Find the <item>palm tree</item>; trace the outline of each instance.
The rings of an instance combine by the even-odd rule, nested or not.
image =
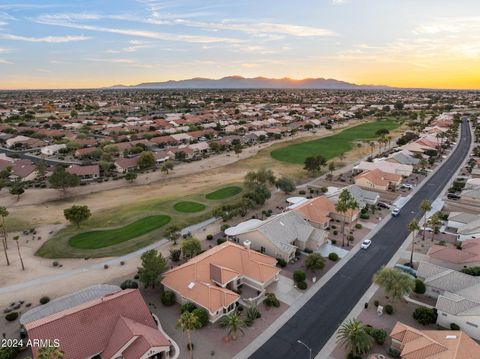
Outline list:
[[[388,135],[390,136],[386,136],[386,140],[388,143],[389,148],[391,143],[392,137],[393,136]]]
[[[370,154],[371,158],[373,156],[373,152],[375,148],[375,144],[372,140],[370,143],[369,141],[370,151],[371,152]]]
[[[427,212],[431,210],[432,209],[431,202],[428,200],[426,199],[421,202],[420,208],[424,213],[424,220],[423,227],[422,240],[425,240],[426,229],[427,221]]]
[[[242,319],[238,313],[234,312],[234,313],[229,314],[220,319],[220,323],[219,323],[222,328],[227,328],[228,330],[228,335],[231,339],[236,340],[237,338],[237,333],[239,332],[243,335],[244,333],[242,328],[246,327],[245,326],[244,320]]]
[[[337,343],[339,343],[350,353],[355,357],[360,356],[367,353],[372,349],[374,342],[373,338],[367,333],[366,326],[360,321],[355,319],[351,319],[351,320],[344,322],[340,327],[337,332]]]
[[[413,258],[415,239],[416,235],[415,231],[421,230],[418,224],[418,221],[414,218],[408,225],[407,227],[410,233],[412,233],[412,243],[411,248],[410,265],[413,269]]]
[[[392,300],[401,298],[405,295],[410,293],[413,289],[415,285],[414,279],[410,275],[393,268],[389,268],[383,267],[373,276],[373,282],[383,289],[392,299]]]
[[[191,332],[196,329],[199,328],[200,324],[198,317],[192,312],[185,311],[180,317],[177,322],[177,328],[180,329],[187,334],[188,340],[188,348],[190,352],[190,357],[193,359],[193,348],[191,338]]]
[[[343,248],[345,244],[344,242],[345,238],[344,233],[346,217],[346,214],[349,209],[349,203],[351,199],[351,195],[349,191],[345,189],[343,189],[339,196],[338,200],[335,206],[335,208],[336,212],[340,213],[343,215],[342,226],[342,246]]]
[[[9,266],[10,264],[7,251],[8,248],[7,235],[5,220],[5,219],[9,214],[9,213],[5,207],[0,207],[0,216],[2,219],[2,243],[6,260],[7,265]]]
[[[353,219],[353,215],[355,210],[359,208],[359,207],[358,203],[352,195],[350,199],[348,202],[347,206],[350,213],[350,222],[349,229],[351,230]],[[349,246],[349,242],[347,240],[347,246]]]
[[[38,359],[60,359],[64,358],[64,353],[60,349],[60,348],[52,346],[47,346],[39,349],[39,352]]]
[[[21,255],[19,243],[19,236],[15,236],[14,238],[13,236],[13,240],[16,242],[17,248],[18,253],[22,268],[22,270],[25,270],[25,268],[22,256]]]
[[[431,218],[430,216],[429,223],[432,227],[433,232],[432,233],[432,239],[431,237],[432,243],[434,240],[435,232],[437,228],[438,225],[442,223],[440,216],[438,213],[437,211]]]

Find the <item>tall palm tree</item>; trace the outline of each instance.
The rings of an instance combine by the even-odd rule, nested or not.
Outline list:
[[[234,312],[234,313],[229,314],[221,318],[220,323],[219,323],[222,328],[227,328],[228,332],[228,335],[231,339],[236,340],[237,338],[237,334],[239,331],[242,335],[244,334],[243,329],[245,325],[244,321],[238,313]]]
[[[434,240],[435,233],[438,225],[442,223],[440,216],[438,213],[438,212],[431,216],[429,220],[429,223],[432,227],[433,232],[432,233],[431,241],[433,242]]]
[[[431,210],[432,209],[431,202],[428,200],[426,199],[421,202],[420,208],[424,213],[424,220],[423,227],[422,240],[425,240],[426,231],[427,219],[427,212]]]
[[[193,359],[193,348],[191,338],[191,332],[196,329],[199,328],[200,324],[198,317],[193,313],[186,311],[184,313],[183,312],[177,322],[177,328],[180,329],[187,334],[188,340],[188,346],[190,353],[190,357]]]
[[[343,189],[339,196],[338,200],[335,206],[335,208],[336,212],[341,213],[343,217],[342,220],[342,247],[346,246],[345,245],[345,230],[346,214],[349,209],[349,203],[351,199],[351,195],[349,191],[345,189]]]
[[[371,158],[373,156],[373,152],[375,148],[375,144],[372,140],[371,142],[369,142],[370,150],[370,154]]]
[[[352,227],[353,217],[354,211],[359,208],[358,202],[357,202],[353,196],[349,196],[351,197],[348,202],[347,205],[350,215],[350,223],[349,228],[351,232]],[[347,240],[347,246],[349,246],[349,242]]]
[[[9,213],[5,207],[0,207],[0,216],[2,219],[2,243],[6,260],[7,265],[9,266],[10,264],[7,251],[8,248],[7,235],[5,220],[5,219],[9,214]]]
[[[415,232],[419,230],[420,230],[420,228],[418,224],[418,221],[414,218],[408,225],[407,227],[410,233],[412,233],[412,240],[411,251],[410,262],[410,266],[413,267],[413,257],[415,240],[416,234]]]
[[[397,269],[391,268],[382,267],[373,277],[373,282],[383,289],[393,300],[401,298],[405,295],[410,293],[413,289],[415,285],[414,279],[409,275]]]
[[[360,321],[355,319],[351,319],[351,320],[344,322],[340,327],[337,332],[337,337],[336,341],[342,345],[345,349],[355,357],[360,356],[369,352],[373,347],[374,341],[372,337],[367,333],[366,326]]]
[[[39,352],[38,359],[63,359],[64,357],[64,353],[60,349],[60,348],[52,346],[47,346],[39,349]]]
[[[20,249],[19,242],[19,236],[12,237],[14,238],[12,239],[16,242],[17,248],[18,253],[22,268],[22,270],[25,270],[25,268],[23,260]]]

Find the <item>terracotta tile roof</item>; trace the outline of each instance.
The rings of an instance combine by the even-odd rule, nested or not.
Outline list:
[[[400,342],[401,356],[404,359],[476,359],[480,358],[480,346],[466,334],[461,331],[431,330],[417,330],[398,321],[389,336]]]
[[[265,283],[271,280],[280,270],[276,268],[276,259],[238,245],[226,241],[221,245],[213,248],[194,258],[184,264],[165,273],[162,283],[167,287],[179,293],[187,299],[200,305],[213,313],[236,302],[239,298],[238,294],[230,290],[217,286],[215,282],[225,284],[237,276],[244,276],[261,283]]]
[[[358,179],[365,178],[376,185],[381,186],[388,186],[392,182],[399,182],[403,178],[399,175],[382,171],[379,169],[373,169],[375,170],[366,171],[358,175],[354,178],[356,182]]]
[[[139,353],[146,347],[141,344],[144,340],[152,346],[163,346],[167,347],[171,344],[166,337],[158,330],[155,322],[139,291],[132,289],[118,292],[82,304],[26,324],[25,327],[30,339],[59,339],[61,349],[65,352],[66,359],[84,359],[102,352],[102,358],[108,358],[130,341],[133,337],[137,337],[128,351],[133,353],[128,358],[140,358]],[[34,359],[38,354],[38,348],[32,348]]]
[[[330,218],[328,217],[332,214],[343,215],[336,211],[335,204],[326,197],[324,196],[321,196],[314,198],[295,208],[294,211],[300,212],[305,218],[312,222],[319,223],[324,223],[329,222]],[[353,213],[348,212],[346,216],[356,216],[359,211],[354,209]]]
[[[100,172],[99,165],[90,165],[86,166],[74,165],[70,165],[66,170],[68,173],[75,174],[79,176],[83,176],[94,175],[99,176]]]

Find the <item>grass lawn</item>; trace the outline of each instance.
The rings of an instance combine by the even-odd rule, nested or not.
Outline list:
[[[142,218],[127,225],[122,227],[112,229],[92,231],[77,234],[70,238],[69,245],[75,248],[84,249],[95,249],[108,247],[116,244],[121,243],[148,233],[165,225],[170,222],[171,217],[164,215],[156,215]]]
[[[215,191],[206,194],[206,198],[210,200],[219,200],[229,198],[234,196],[242,192],[242,188],[238,186],[230,186],[222,188],[221,188]]]
[[[206,209],[206,205],[205,205],[201,203],[188,201],[184,201],[176,203],[175,202],[174,209],[179,212],[190,213],[200,212]]]
[[[376,131],[383,128],[392,131],[402,124],[394,119],[386,119],[367,123],[346,129],[334,135],[314,140],[287,146],[272,151],[271,155],[274,159],[285,162],[295,164],[303,164],[307,157],[317,155],[322,155],[328,160],[336,157],[352,149],[354,141],[366,141],[378,138]]]

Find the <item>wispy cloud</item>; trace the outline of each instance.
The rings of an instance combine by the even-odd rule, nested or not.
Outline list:
[[[0,64],[10,64],[8,65],[12,64],[13,64],[13,63],[9,61],[4,59],[0,59]]]
[[[152,47],[152,44],[150,42],[137,40],[131,40],[128,42],[129,46],[123,48],[118,50],[114,50],[114,49],[107,50],[108,53],[131,53],[136,52],[141,49],[148,48]]]
[[[91,37],[80,35],[55,36],[35,37],[15,35],[13,34],[0,34],[0,39],[6,40],[19,41],[33,42],[44,43],[65,43],[77,41],[83,41],[91,39]]]
[[[335,5],[342,5],[346,4],[350,2],[350,0],[332,0],[332,3]]]
[[[123,64],[134,64],[137,62],[136,61],[132,59],[122,58],[86,58],[87,61],[98,62],[114,63]]]

